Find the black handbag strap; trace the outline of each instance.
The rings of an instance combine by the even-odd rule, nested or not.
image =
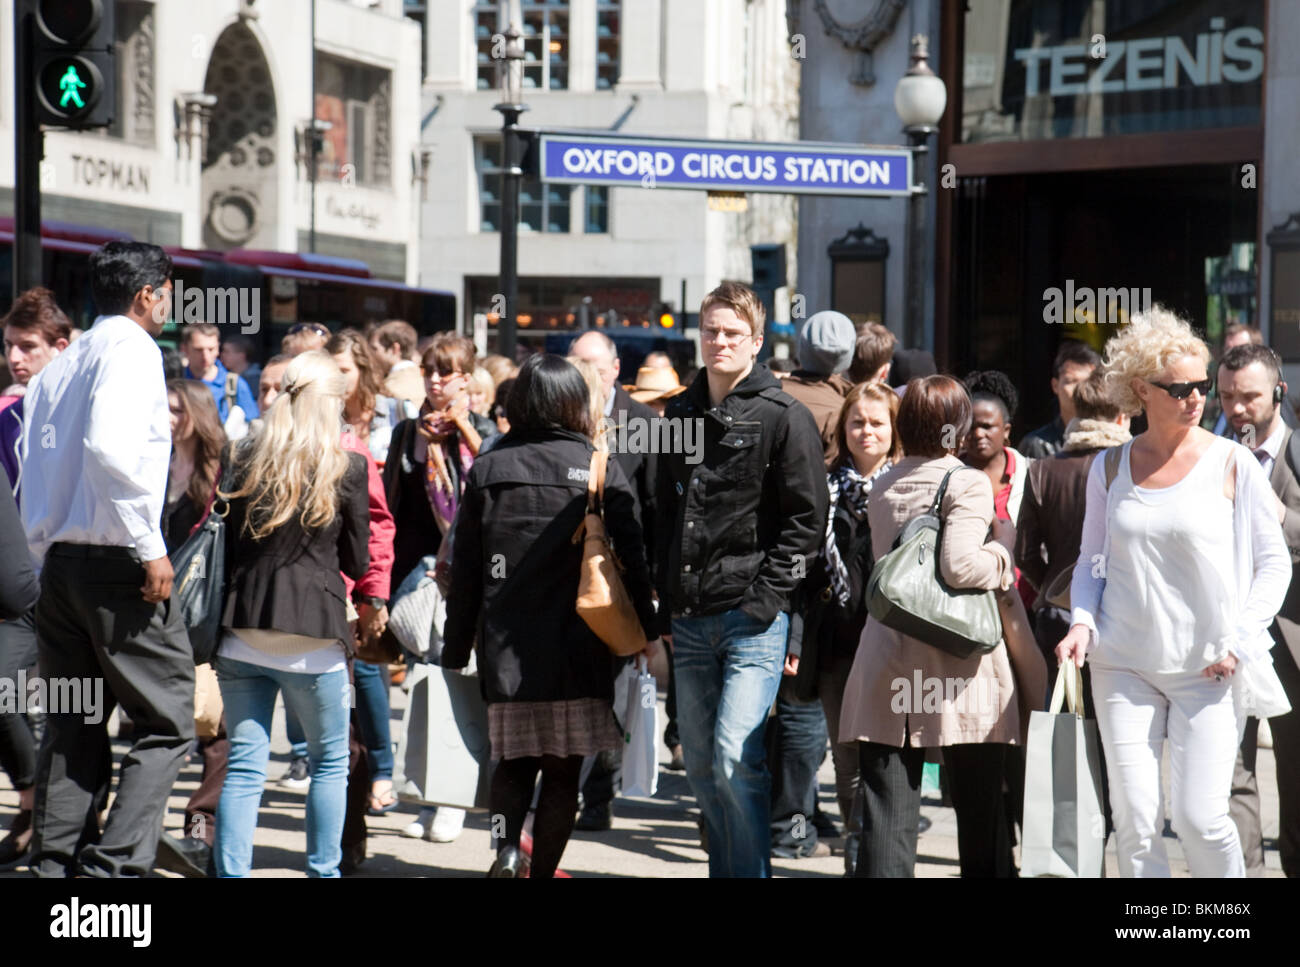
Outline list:
[[[952,468],[946,473],[937,492],[934,500],[929,510],[929,514],[940,518],[940,507],[948,485],[949,479],[956,471],[964,469],[972,469],[963,464]]]

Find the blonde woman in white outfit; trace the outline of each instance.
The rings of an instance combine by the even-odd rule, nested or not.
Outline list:
[[[1290,578],[1290,561],[1279,523],[1279,506],[1252,450],[1199,428],[1208,381],[1209,350],[1184,321],[1160,308],[1138,316],[1108,343],[1105,362],[1108,386],[1126,412],[1146,411],[1149,429],[1124,446],[1109,488],[1103,458],[1094,461],[1088,480],[1086,512],[1079,560],[1071,580],[1072,626],[1056,649],[1059,660],[1090,661],[1098,722],[1105,752],[1121,876],[1166,878],[1171,874],[1162,836],[1164,813],[1160,768],[1163,743],[1170,742],[1172,824],[1181,841],[1193,877],[1241,877],[1246,872],[1237,831],[1229,816],[1229,798],[1244,706],[1242,671],[1253,681],[1271,670],[1267,629],[1282,604]]]

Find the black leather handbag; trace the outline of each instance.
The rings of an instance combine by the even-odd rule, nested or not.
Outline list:
[[[225,584],[225,519],[230,506],[220,493],[229,485],[228,468],[223,474],[205,519],[172,557],[175,585],[173,592],[173,606],[178,608],[190,639],[196,665],[210,662],[214,656],[221,638],[220,624],[224,602]]]
[[[884,625],[962,659],[992,651],[1002,641],[1003,631],[997,600],[992,590],[951,588],[943,580],[939,566],[939,552],[943,529],[940,507],[951,474],[962,467],[954,467],[946,474],[928,511],[912,520],[901,531],[891,551],[876,562],[868,584],[868,609],[871,616]]]

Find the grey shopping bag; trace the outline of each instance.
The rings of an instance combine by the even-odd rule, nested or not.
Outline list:
[[[1101,799],[1100,751],[1096,723],[1083,718],[1081,672],[1071,659],[1060,666],[1048,712],[1032,711],[1027,744],[1020,876],[1029,877],[1099,878],[1104,873],[1105,822]],[[1062,714],[1063,699],[1068,705],[1068,712]]]
[[[486,704],[482,697],[477,676],[463,674],[427,664],[417,664],[412,669],[413,682],[405,715],[403,734],[396,757],[393,781],[399,800],[424,806],[443,805],[469,810],[487,810],[492,767]]]

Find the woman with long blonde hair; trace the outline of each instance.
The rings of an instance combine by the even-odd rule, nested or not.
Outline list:
[[[248,876],[258,807],[265,780],[273,709],[278,691],[306,733],[311,780],[306,809],[308,876],[338,877],[348,761],[348,682],[346,659],[351,640],[342,572],[355,580],[369,567],[367,469],[364,455],[345,451],[340,441],[346,383],[332,357],[321,350],[296,356],[285,371],[281,394],[265,413],[261,433],[239,442],[233,453],[230,491],[220,490],[216,513],[228,502],[226,557],[228,586],[222,622],[225,632],[214,663],[221,687],[230,742],[229,765],[218,809],[215,851],[218,876]]]

